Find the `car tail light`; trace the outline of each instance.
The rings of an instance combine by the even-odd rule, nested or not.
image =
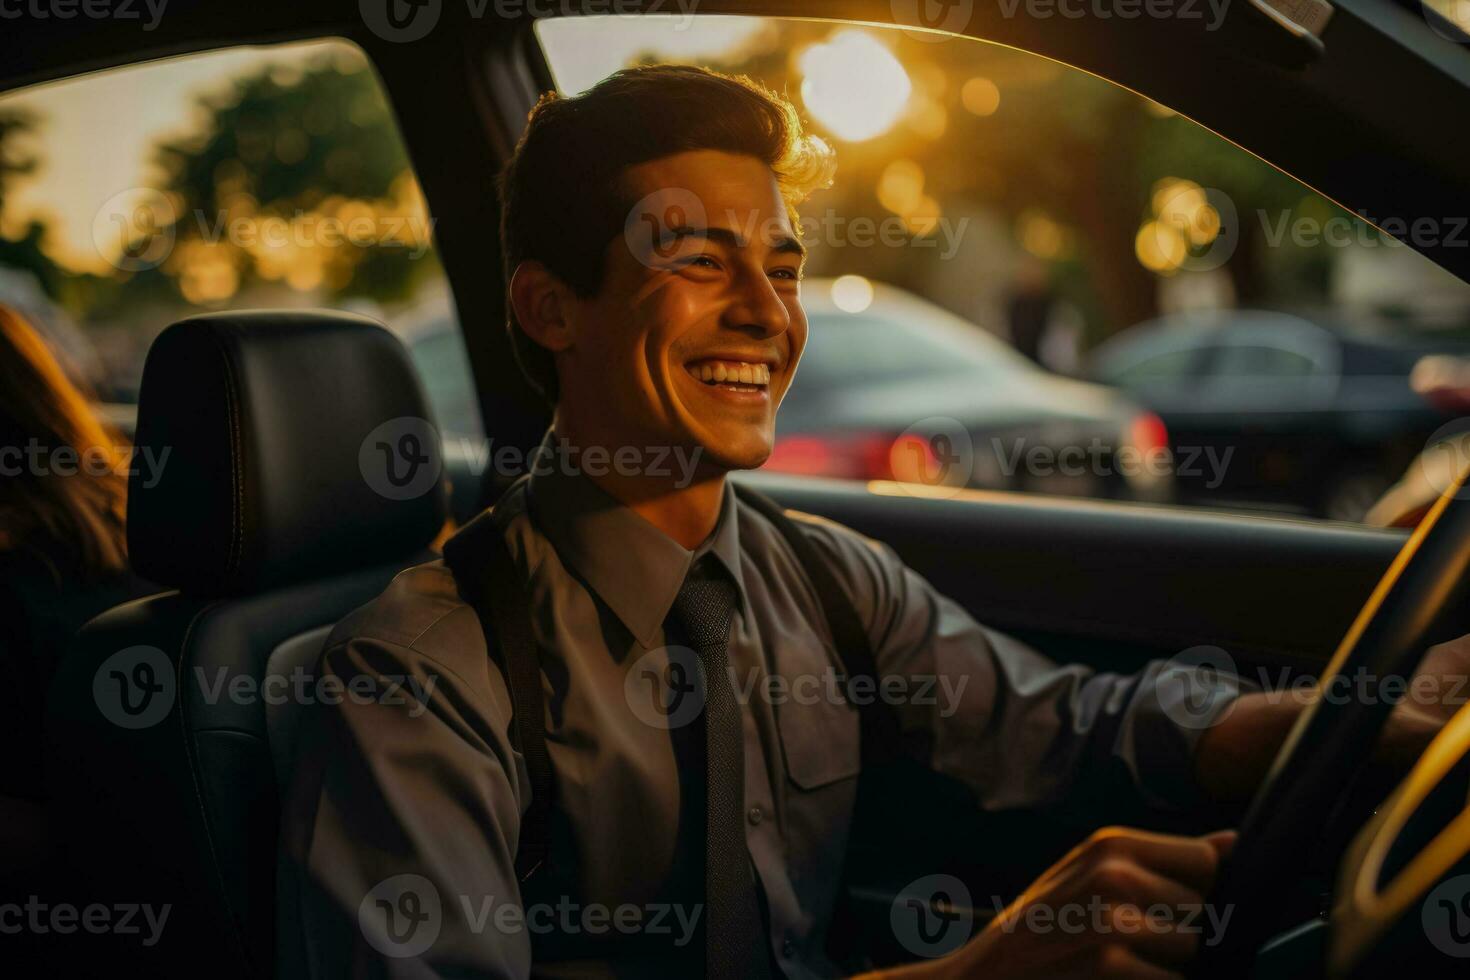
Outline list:
[[[779,438],[764,468],[772,471],[803,475],[865,480],[898,480],[908,482],[930,482],[941,465],[927,439],[913,433],[899,434],[866,432],[803,434]]]
[[[1143,412],[1134,417],[1128,430],[1128,440],[1140,453],[1147,455],[1160,450],[1168,451],[1170,444],[1167,428],[1159,416],[1151,412]]]
[[[942,481],[944,474],[944,467],[929,439],[914,433],[905,433],[892,440],[888,452],[888,467],[891,479],[909,483],[920,483],[929,485]]]

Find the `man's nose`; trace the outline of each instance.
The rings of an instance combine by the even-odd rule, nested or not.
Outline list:
[[[737,285],[737,300],[728,308],[726,320],[728,325],[766,337],[777,336],[790,328],[790,316],[785,304],[776,292],[763,269],[743,275]]]

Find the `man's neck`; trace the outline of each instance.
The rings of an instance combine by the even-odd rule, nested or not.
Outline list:
[[[596,475],[584,470],[583,475],[620,503],[633,511],[687,550],[693,551],[712,535],[719,520],[724,493],[725,472],[699,467],[691,478],[676,467],[662,466],[667,475],[657,475],[641,472],[631,474],[618,472],[616,467],[601,468]],[[596,437],[581,436],[563,420],[555,424],[555,437],[565,440],[581,454],[591,447],[600,447],[610,459],[619,447]]]

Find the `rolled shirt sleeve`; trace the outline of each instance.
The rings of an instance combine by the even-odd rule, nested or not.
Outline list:
[[[879,675],[909,679],[908,691],[923,690],[919,679],[935,678],[931,696],[892,699],[906,744],[922,763],[969,786],[985,809],[1056,807],[1127,812],[1117,799],[1120,785],[1133,793],[1133,803],[1179,810],[1204,802],[1193,773],[1197,739],[1250,683],[1179,659],[1151,662],[1135,675],[1100,672],[1079,664],[1059,665],[1020,641],[981,624],[903,563],[890,547],[823,519],[798,515],[852,597],[870,636]]]

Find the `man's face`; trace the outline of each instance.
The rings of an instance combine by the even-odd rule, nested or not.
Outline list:
[[[700,447],[705,465],[719,470],[758,467],[773,450],[776,410],[790,384],[808,333],[798,295],[804,252],[792,228],[772,170],[755,157],[703,150],[682,153],[629,168],[624,178],[631,199],[641,202],[629,217],[628,231],[607,246],[603,287],[593,298],[575,300],[567,311],[575,341],[559,358],[562,415],[607,445]]]

